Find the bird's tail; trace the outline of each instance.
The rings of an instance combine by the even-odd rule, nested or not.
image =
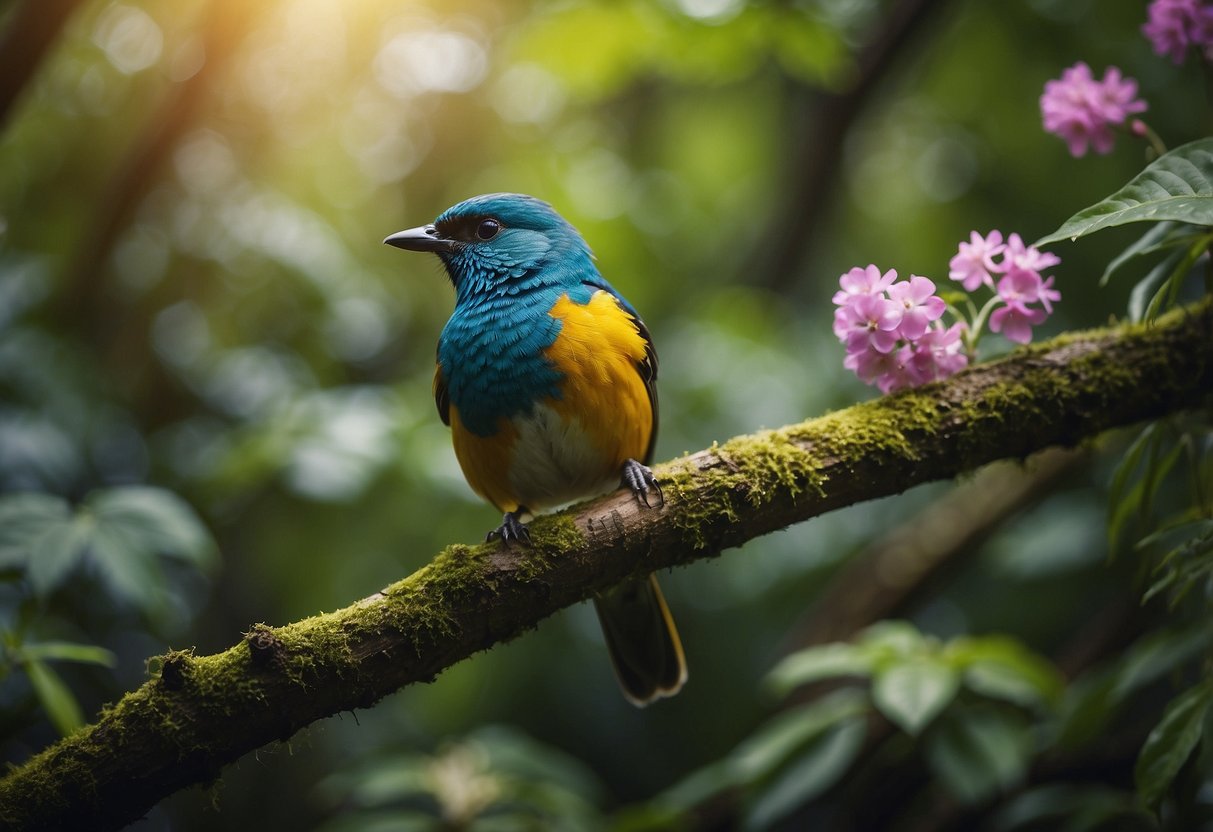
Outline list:
[[[650,574],[645,578],[626,582],[595,597],[594,602],[616,674],[626,698],[635,705],[642,707],[657,699],[672,696],[678,692],[688,677],[683,650],[676,627],[661,592],[655,575]]]

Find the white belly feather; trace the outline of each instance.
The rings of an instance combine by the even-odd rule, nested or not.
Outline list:
[[[534,512],[610,491],[619,485],[620,472],[604,466],[605,452],[592,441],[579,421],[566,419],[546,405],[536,405],[530,414],[515,416],[512,421],[518,435],[514,444],[509,476],[511,484],[521,504]]]

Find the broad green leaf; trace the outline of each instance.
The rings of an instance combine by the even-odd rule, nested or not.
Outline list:
[[[844,676],[865,676],[870,674],[873,668],[873,661],[870,651],[864,651],[852,644],[836,643],[805,649],[786,657],[768,675],[766,682],[771,689],[781,696],[800,686],[823,679]]]
[[[1030,650],[1017,640],[1008,637],[990,636],[991,637],[955,639],[944,651],[944,660],[962,672],[964,686],[986,697],[1001,699],[1023,706],[1053,705],[1059,700],[1065,686],[1060,674],[1048,660]]]
[[[102,526],[120,530],[120,534],[132,545],[153,553],[182,558],[201,568],[207,568],[213,565],[216,546],[209,533],[189,504],[173,493],[159,488],[140,486],[131,486],[95,492],[87,501]]]
[[[83,713],[76,699],[60,676],[45,663],[37,660],[30,660],[24,665],[36,696],[52,722],[61,735],[66,736],[79,729],[84,723]]]
[[[1204,226],[1213,226],[1213,138],[1205,138],[1179,147],[1161,156],[1122,188],[1107,198],[1073,215],[1055,232],[1037,241],[1037,246],[1068,239],[1073,240],[1102,229],[1135,222],[1170,220]]]
[[[27,568],[27,576],[35,595],[45,596],[58,587],[79,562],[90,542],[94,526],[87,516],[75,516],[46,529],[33,543]]]
[[[952,794],[964,803],[978,802],[1017,783],[1023,776],[1032,751],[1032,736],[1026,721],[1018,715],[986,707],[953,710],[925,738],[925,755],[932,769]]]
[[[29,557],[35,542],[50,529],[61,525],[70,519],[72,512],[68,503],[60,497],[37,492],[23,492],[0,496],[0,568],[22,567]]]
[[[103,525],[96,529],[93,536],[91,550],[93,563],[108,587],[119,597],[138,606],[145,611],[153,611],[162,600],[164,577],[156,558],[152,553],[133,542],[122,532],[122,528],[114,525]]]
[[[779,773],[767,788],[763,789],[746,810],[744,828],[758,830],[768,829],[776,822],[833,786],[849,769],[861,751],[867,731],[867,722],[864,716],[856,715],[834,725],[797,756],[795,760]]]
[[[766,723],[740,745],[732,755],[735,781],[739,783],[751,783],[766,777],[781,766],[798,749],[844,719],[867,713],[869,706],[867,697],[863,692],[853,689],[844,689],[805,705],[783,712]]]
[[[888,719],[911,735],[916,735],[953,700],[959,687],[959,673],[940,660],[925,657],[910,659],[892,666],[877,675],[872,688],[873,703]]]
[[[114,667],[117,659],[112,652],[104,648],[92,645],[64,642],[39,642],[23,644],[21,648],[22,654],[28,658],[49,661],[53,660],[102,665],[108,667]]]
[[[1213,700],[1213,685],[1205,682],[1190,689],[1172,701],[1165,710],[1161,720],[1146,739],[1135,766],[1135,781],[1139,794],[1147,805],[1156,807],[1200,740],[1206,711]]]
[[[857,644],[869,649],[876,657],[886,657],[890,654],[896,656],[904,656],[923,651],[927,645],[927,641],[913,624],[906,621],[889,620],[878,622],[864,629],[858,637]]]

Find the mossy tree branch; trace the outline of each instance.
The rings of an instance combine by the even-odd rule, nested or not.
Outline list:
[[[870,402],[782,429],[737,438],[657,468],[666,499],[661,510],[639,508],[626,493],[616,493],[533,522],[531,548],[452,545],[409,577],[341,610],[281,627],[255,626],[238,645],[209,657],[174,651],[162,659],[152,679],[102,712],[97,722],[40,753],[0,781],[0,824],[7,828],[115,828],[137,818],[163,797],[186,785],[213,780],[224,765],[267,743],[286,739],[316,719],[366,706],[407,684],[429,680],[460,659],[512,637],[625,577],[709,557],[761,535],[834,509],[970,470],[999,458],[1021,458],[1052,445],[1072,446],[1105,430],[1201,405],[1213,390],[1213,305],[1174,312],[1152,326],[1124,326],[1068,335],[928,387]]]

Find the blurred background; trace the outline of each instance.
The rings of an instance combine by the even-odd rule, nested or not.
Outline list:
[[[839,273],[869,263],[946,282],[949,259],[972,229],[1040,237],[1138,172],[1144,148],[1123,136],[1112,155],[1077,159],[1039,127],[1042,85],[1079,59],[1138,78],[1151,125],[1173,146],[1202,136],[1200,68],[1155,57],[1140,32],[1146,4],[1064,0],[988,3],[959,0],[667,0],[614,2],[223,0],[6,0],[0,6],[0,482],[8,498],[0,551],[6,656],[0,698],[3,759],[18,763],[147,678],[145,659],[174,647],[219,652],[257,621],[276,625],[347,605],[420,567],[446,543],[478,541],[500,518],[465,486],[430,396],[435,342],[453,297],[437,260],[385,248],[380,240],[478,192],[523,191],[552,202],[589,240],[604,275],[643,312],[661,355],[659,461],[744,433],[801,420],[875,395],[846,371],[830,326]],[[1166,604],[1141,605],[1140,562],[1109,554],[1105,489],[1127,435],[1075,454],[1004,468],[838,512],[661,577],[687,648],[691,681],[676,699],[636,711],[618,695],[592,610],[584,604],[371,709],[328,719],[227,769],[219,783],[174,795],[137,828],[159,830],[488,828],[804,828],[1017,828],[1070,805],[1152,829],[1131,794],[1134,755],[1167,698],[1154,689],[1208,647],[1205,629],[1162,630]],[[863,715],[861,738],[777,722],[794,709],[763,680],[785,655],[888,618],[908,619],[913,638],[1007,635],[1041,702],[988,706],[977,741],[930,742]],[[1134,234],[1114,232],[1056,250],[1062,303],[1041,337],[1123,315],[1130,282],[1096,286],[1104,265]],[[1084,678],[1103,685],[1106,709],[1058,762],[1040,755]],[[37,564],[18,550],[19,529],[67,519]],[[1107,673],[1139,673],[1111,695]]]

